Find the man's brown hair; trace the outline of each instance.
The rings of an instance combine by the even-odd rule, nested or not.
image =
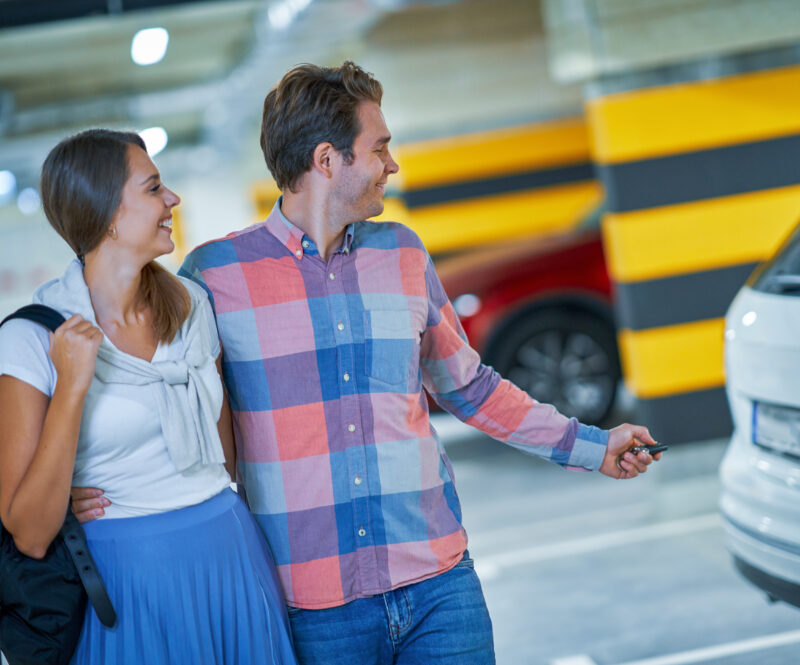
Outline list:
[[[373,76],[351,61],[347,61],[338,67],[322,67],[310,64],[299,65],[290,70],[267,95],[264,102],[260,142],[267,165],[279,188],[294,192],[299,179],[311,168],[314,150],[319,143],[330,142],[349,164],[354,157],[352,147],[355,139],[361,129],[357,113],[358,104],[365,101],[381,104],[382,86]]]

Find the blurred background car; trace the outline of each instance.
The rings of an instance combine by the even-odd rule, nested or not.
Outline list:
[[[794,230],[772,259],[759,266],[733,301],[726,318],[726,346],[727,392],[734,424],[734,431],[720,469],[722,487],[720,504],[728,546],[736,566],[742,575],[774,599],[782,600],[800,607],[800,334],[800,224]]]
[[[533,238],[471,251],[436,261],[437,272],[471,343],[485,362],[540,401],[553,404],[559,411],[589,424],[600,424],[614,407],[620,375],[620,369],[612,304],[612,289],[606,267],[599,222],[602,211],[597,209],[572,232]]]

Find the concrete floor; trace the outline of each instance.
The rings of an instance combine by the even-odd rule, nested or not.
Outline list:
[[[717,507],[717,469],[727,442],[723,440],[675,446],[646,474],[630,481],[616,481],[597,474],[571,473],[464,429],[446,416],[436,417],[454,467],[472,554],[482,581],[494,626],[498,665],[681,665],[687,663],[714,665],[798,665],[800,661],[800,610],[781,604],[770,605],[762,594],[735,573],[724,545]]]

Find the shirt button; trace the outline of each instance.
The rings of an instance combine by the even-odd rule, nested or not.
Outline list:
[[[354,432],[356,428],[355,425],[351,423],[352,424],[349,424],[347,428],[350,433]]]
[[[303,248],[307,248],[309,247],[309,243],[307,240],[303,240],[302,243]]]
[[[341,322],[340,321],[337,325],[338,330],[343,331],[344,329],[344,324]]]
[[[335,275],[332,271],[330,274],[329,272],[329,278],[330,280],[334,280],[335,279]]]
[[[366,532],[364,528],[362,527],[360,527],[358,531],[358,535],[363,538],[366,534]]]
[[[359,485],[362,483],[362,480],[360,476],[356,475],[354,479],[354,484],[358,486]]]
[[[302,257],[303,253],[302,250],[297,250],[295,253],[298,258]]]
[[[349,373],[345,373],[343,376],[343,378],[345,382],[349,382],[350,378],[350,377]]]

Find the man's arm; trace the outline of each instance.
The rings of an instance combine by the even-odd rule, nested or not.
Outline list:
[[[424,385],[437,403],[464,422],[497,439],[528,453],[538,455],[567,468],[598,471],[616,478],[632,477],[644,471],[653,458],[646,454],[624,456],[617,467],[617,457],[636,444],[637,439],[648,444],[654,443],[646,428],[626,425],[608,431],[582,424],[559,413],[553,406],[541,403],[482,363],[476,351],[469,346],[465,333],[435,271],[432,261],[428,258],[425,277],[428,302],[428,320],[421,342],[421,365]]]
[[[218,422],[218,431],[225,458],[225,465],[232,482],[237,482],[236,457],[236,453],[231,412],[226,390],[223,383],[223,402],[219,421]],[[220,354],[217,359],[216,363],[221,383],[222,381],[222,355]]]

